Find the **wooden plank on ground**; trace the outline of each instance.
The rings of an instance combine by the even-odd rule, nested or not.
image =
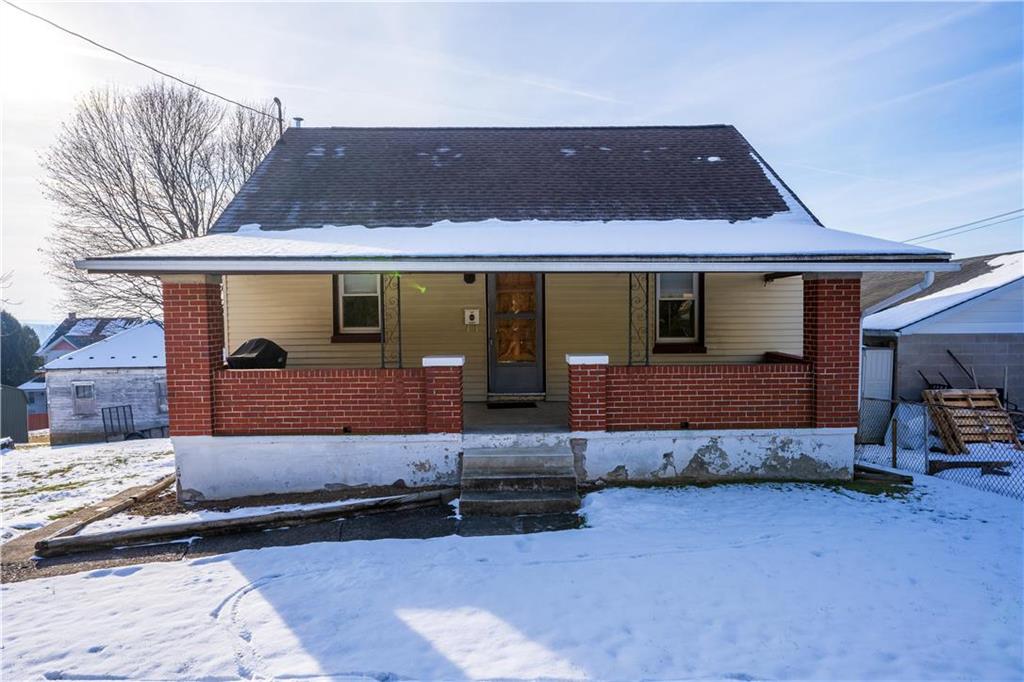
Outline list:
[[[194,521],[106,532],[89,535],[55,536],[37,542],[35,546],[38,556],[48,557],[71,553],[180,539],[189,537],[268,529],[339,518],[446,504],[458,494],[454,489],[442,489],[313,508],[276,512],[252,516],[202,521]]]

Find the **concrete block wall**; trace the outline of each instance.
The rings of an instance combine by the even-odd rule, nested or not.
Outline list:
[[[921,392],[926,386],[918,370],[933,381],[941,381],[940,371],[958,388],[973,388],[973,382],[956,364],[947,351],[951,350],[964,364],[974,369],[980,387],[991,388],[1003,388],[1005,370],[1010,400],[1024,409],[1024,334],[910,334],[899,337],[896,353],[895,395],[905,400],[921,401]]]

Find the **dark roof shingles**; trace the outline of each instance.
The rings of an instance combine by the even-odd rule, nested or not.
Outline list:
[[[441,221],[520,220],[624,220],[715,219],[735,221],[763,218],[788,209],[786,203],[753,155],[753,149],[732,125],[693,127],[585,128],[305,128],[288,130],[217,221],[211,232],[230,232],[245,224],[259,223],[263,229],[290,229],[325,225],[422,226]]]

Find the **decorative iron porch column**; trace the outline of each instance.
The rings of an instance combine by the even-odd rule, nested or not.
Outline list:
[[[628,365],[650,365],[650,312],[650,273],[630,273],[629,278],[628,342]]]
[[[402,368],[401,328],[401,290],[399,273],[384,273],[381,278],[381,368]]]

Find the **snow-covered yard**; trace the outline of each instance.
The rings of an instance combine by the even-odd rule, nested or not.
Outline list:
[[[180,679],[253,677],[417,679],[506,678],[584,678],[1019,679],[1022,675],[1022,547],[1024,508],[1019,501],[926,477],[907,495],[870,495],[845,489],[791,484],[608,490],[585,497],[586,528],[530,535],[325,543],[247,551],[169,564],[149,564],[11,584],[3,586],[3,678]]]
[[[5,451],[0,457],[0,512],[2,516],[1,540],[5,541],[30,530],[43,526],[53,520],[87,505],[99,502],[130,487],[154,482],[174,471],[173,451],[169,438],[51,447],[34,447]]]

